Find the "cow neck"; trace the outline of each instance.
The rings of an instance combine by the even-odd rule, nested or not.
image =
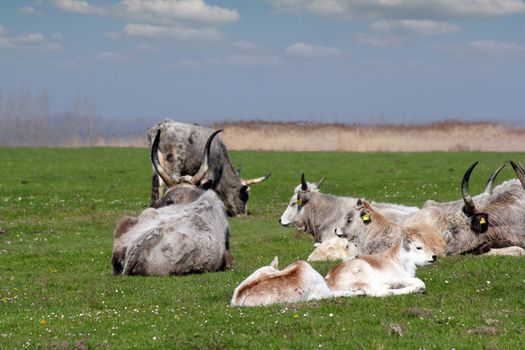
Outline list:
[[[403,247],[403,242],[400,242],[388,250],[386,254],[388,256],[392,259],[392,262],[400,267],[404,271],[414,278],[417,267],[416,265],[409,257],[406,250]]]
[[[304,221],[305,227],[305,231],[313,234],[316,242],[321,242],[322,236],[324,231],[335,223],[339,216],[338,203],[341,200],[335,196],[318,192],[311,192],[310,203],[303,209],[307,210]]]

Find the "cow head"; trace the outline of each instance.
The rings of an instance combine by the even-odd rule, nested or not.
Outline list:
[[[470,195],[469,190],[469,181],[472,171],[479,162],[475,162],[466,172],[462,181],[462,189],[463,205],[461,210],[447,213],[448,225],[444,235],[446,243],[446,251],[448,255],[453,255],[465,253],[471,253],[478,254],[483,253],[493,248],[501,248],[509,245],[510,243],[504,239],[503,240],[506,223],[504,218],[504,211],[509,210],[509,206],[515,202],[515,195],[510,191],[499,193],[495,199],[492,195],[492,184],[495,178],[503,166],[500,166],[490,177],[485,190],[483,194],[478,197],[475,202]]]
[[[417,233],[413,232],[408,234],[404,236],[402,243],[402,248],[404,251],[405,256],[417,266],[421,266],[426,265],[432,263],[436,261],[437,257],[432,246],[428,242],[427,236]]]
[[[394,223],[386,218],[367,201],[363,199],[358,199],[353,209],[346,214],[344,226],[336,228],[335,231],[336,235],[340,237],[344,237],[353,242],[357,242],[359,236],[363,234],[370,234],[374,236],[378,235],[383,232],[392,228]]]
[[[305,225],[304,210],[307,206],[313,193],[319,192],[319,188],[324,180],[324,176],[316,183],[310,183],[305,180],[304,172],[301,176],[301,184],[296,187],[288,206],[280,218],[279,223],[284,226],[294,226],[300,229],[304,229]]]
[[[232,180],[228,185],[228,191],[222,191],[225,197],[224,200],[227,205],[228,209],[228,215],[233,216],[238,216],[247,215],[248,213],[247,203],[250,195],[251,186],[261,183],[269,178],[272,174],[271,170],[267,175],[258,178],[246,179],[238,178],[238,180]],[[238,171],[236,170],[234,175],[238,176]]]
[[[207,189],[213,187],[213,180],[205,180],[205,176],[208,171],[211,144],[213,139],[221,130],[216,131],[208,138],[203,152],[201,164],[199,170],[192,176],[188,175],[182,176],[171,176],[165,169],[159,159],[159,145],[161,130],[159,129],[152,145],[151,152],[151,160],[157,173],[167,186],[167,190],[163,197],[152,203],[152,208],[158,208],[174,204],[179,204],[190,203],[194,201]]]

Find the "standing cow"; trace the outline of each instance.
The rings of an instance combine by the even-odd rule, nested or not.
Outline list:
[[[215,193],[208,189],[213,184],[206,177],[209,168],[210,150],[211,142],[219,131],[213,133],[207,140],[198,170],[193,176],[171,176],[160,163],[158,150],[161,131],[159,130],[153,142],[151,153],[153,166],[168,188],[164,196],[155,201],[152,207],[145,210],[136,218],[127,216],[119,222],[114,233],[112,264],[114,274],[135,275],[179,275],[195,272],[220,271],[230,268],[231,256],[229,246],[229,227],[224,205]]]
[[[158,131],[163,131],[159,147],[161,154],[160,162],[171,176],[181,176],[195,173],[199,167],[200,153],[213,130],[193,124],[180,123],[167,119],[150,128],[147,133],[148,140],[151,145]],[[271,173],[265,176],[253,179],[241,179],[238,173],[231,163],[226,146],[219,137],[216,142],[212,145],[210,158],[209,171],[206,175],[206,180],[213,180],[213,188],[225,204],[229,216],[247,215],[247,203],[249,196],[250,186],[260,183],[270,177]],[[154,170],[152,180],[152,203],[165,193],[165,184]]]

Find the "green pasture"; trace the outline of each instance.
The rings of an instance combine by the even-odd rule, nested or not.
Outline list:
[[[279,225],[278,220],[304,170],[310,182],[326,176],[323,192],[420,206],[427,198],[442,201],[459,199],[461,176],[474,160],[481,161],[471,177],[471,193],[481,192],[491,172],[501,163],[510,159],[525,161],[525,154],[490,153],[345,153],[231,152],[234,163],[244,162],[243,177],[257,177],[272,169],[274,175],[266,182],[252,188],[249,204],[251,216],[230,219],[233,271],[173,277],[125,277],[112,275],[111,260],[112,233],[118,219],[124,215],[137,214],[149,205],[151,168],[147,149],[86,148],[82,149],[0,149],[0,349],[40,348],[45,349],[127,348],[142,349],[324,349],[523,349],[525,345],[525,258],[464,256],[441,258],[435,265],[418,269],[418,275],[427,285],[427,293],[383,298],[342,298],[305,303],[249,308],[229,307],[229,302],[235,286],[254,271],[279,256],[281,268],[297,259],[305,259],[313,248],[311,236]],[[515,177],[508,164],[496,182]],[[318,263],[313,266],[324,275],[333,264]]]

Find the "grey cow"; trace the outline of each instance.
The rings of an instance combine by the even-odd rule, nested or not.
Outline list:
[[[440,204],[433,202],[427,203],[422,210],[423,215],[427,210],[435,212],[442,217],[444,216],[446,249],[448,255],[464,254],[465,253],[482,254],[495,249],[511,247],[525,248],[525,192],[518,180],[510,180],[503,183],[491,190],[489,186],[482,195],[472,198],[469,193],[469,181],[472,171],[478,162],[475,162],[466,172],[462,181],[462,192],[463,200],[454,202]],[[491,178],[495,177],[499,171],[498,169]],[[519,170],[515,168],[516,173],[520,176]]]
[[[195,173],[200,165],[200,153],[208,137],[212,134],[213,130],[198,125],[182,123],[167,119],[151,127],[147,133],[148,140],[151,145],[158,130],[162,131],[159,147],[162,155],[160,162],[171,176],[181,176]],[[219,137],[212,145],[210,158],[209,171],[206,175],[206,180],[213,180],[213,189],[217,193],[224,203],[230,216],[247,215],[247,202],[249,198],[250,186],[260,183],[270,177],[271,173],[259,178],[249,179],[241,179],[237,171],[231,163],[226,146]],[[152,202],[161,197],[165,190],[165,184],[153,170],[152,183]]]
[[[218,271],[228,269],[231,265],[231,257],[229,245],[229,226],[224,205],[214,191],[207,189],[213,184],[205,178],[209,168],[210,148],[211,142],[218,132],[213,133],[207,140],[198,171],[192,176],[172,176],[160,165],[158,148],[161,131],[159,130],[153,142],[151,153],[153,166],[168,188],[164,196],[153,203],[153,207],[145,210],[137,217],[126,217],[117,224],[114,235],[112,262],[114,274],[135,275],[178,275],[195,272]]]
[[[490,176],[484,192],[472,198],[469,196],[468,185],[471,173],[477,162],[468,169],[463,178],[462,185],[463,200],[441,203],[430,200],[426,202],[422,209],[406,217],[401,223],[395,223],[383,216],[381,209],[366,202],[358,203],[357,207],[361,208],[360,212],[350,211],[347,216],[347,223],[337,230],[337,234],[355,243],[360,254],[368,254],[382,251],[391,246],[398,240],[403,231],[416,230],[433,236],[435,240],[442,236],[444,253],[451,255],[468,253],[477,254],[502,255],[523,255],[523,234],[525,230],[525,193],[516,180],[508,181],[494,188],[493,184],[496,177],[503,167],[503,164]]]
[[[322,242],[335,236],[335,229],[344,225],[352,213],[357,211],[356,206],[358,199],[351,197],[344,197],[318,192],[322,181],[315,184],[308,183],[305,179],[304,173],[301,178],[301,185],[295,189],[288,206],[279,220],[280,224],[284,226],[294,226],[298,229],[312,234],[316,242]],[[420,208],[393,204],[372,202],[377,208],[381,209],[384,215],[395,222],[401,221],[405,217],[418,211]]]

